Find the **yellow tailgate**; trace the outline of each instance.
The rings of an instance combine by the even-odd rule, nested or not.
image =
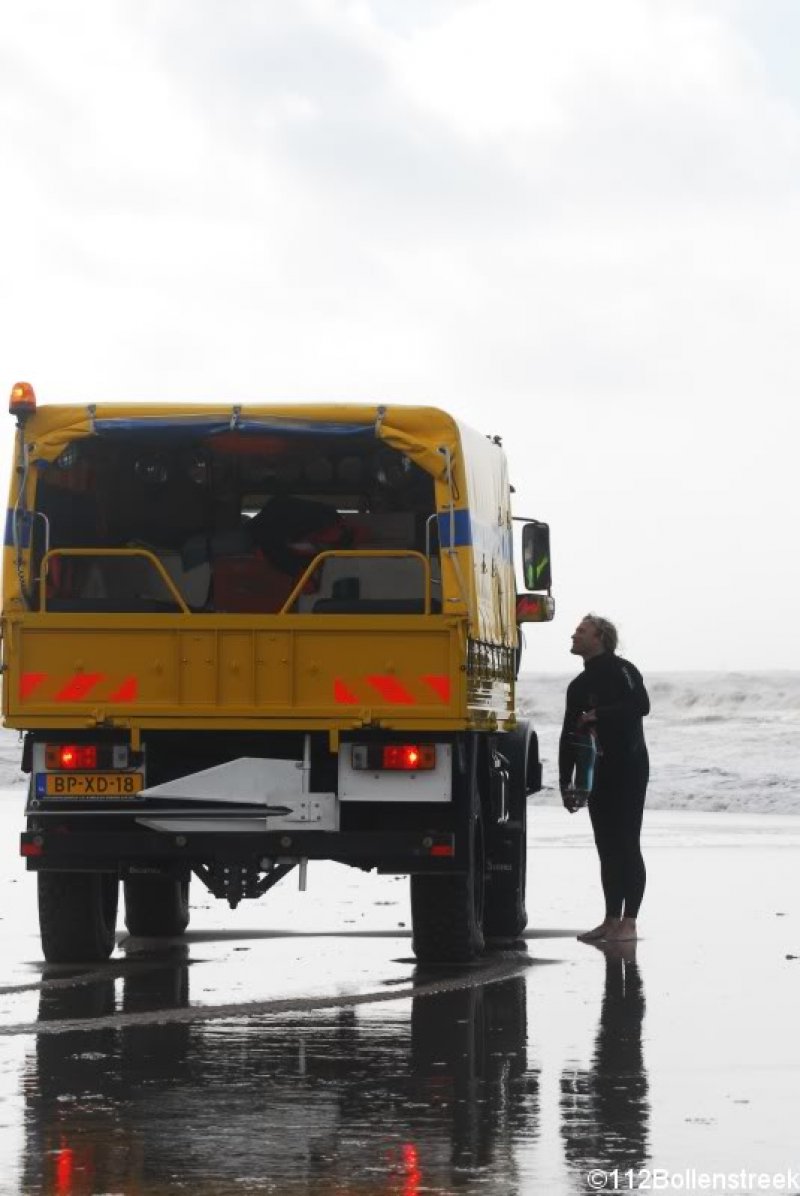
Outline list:
[[[440,615],[399,617],[306,616],[252,617],[234,616],[91,616],[28,614],[6,620],[8,674],[5,688],[6,720],[11,726],[62,725],[110,720],[155,725],[232,721],[285,726],[312,719],[326,726],[348,726],[380,720],[391,725],[457,726],[467,717],[461,621]]]

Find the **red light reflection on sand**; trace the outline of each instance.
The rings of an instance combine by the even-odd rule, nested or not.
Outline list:
[[[412,1144],[403,1144],[398,1147],[392,1148],[388,1151],[388,1161],[391,1174],[390,1187],[386,1190],[394,1196],[419,1196],[422,1190],[423,1174],[420,1166],[418,1149]]]
[[[417,1148],[411,1144],[404,1144],[401,1148],[401,1152],[404,1175],[404,1181],[402,1191],[402,1196],[418,1196],[421,1190],[422,1172],[419,1166],[419,1158]]]
[[[55,1190],[58,1196],[69,1196],[73,1191],[73,1185],[75,1165],[75,1158],[74,1151],[70,1148],[62,1148],[56,1153],[55,1162]]]
[[[93,1152],[91,1146],[85,1144],[77,1147],[68,1146],[64,1137],[61,1137],[59,1148],[52,1152],[53,1171],[51,1184],[46,1190],[53,1196],[87,1196],[94,1191],[94,1177]]]

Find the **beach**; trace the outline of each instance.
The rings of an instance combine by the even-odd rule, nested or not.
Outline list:
[[[34,883],[14,856],[18,793],[1,798],[4,980],[0,1003],[0,1192],[5,1193],[372,1193],[583,1193],[591,1171],[663,1172],[688,1191],[685,1173],[748,1170],[771,1175],[797,1166],[796,1093],[800,1084],[800,899],[796,882],[800,818],[654,810],[645,822],[649,882],[637,948],[606,952],[574,938],[598,913],[599,887],[588,819],[546,807],[531,809],[528,899],[530,925],[523,944],[472,969],[421,971],[411,957],[407,882],[324,864],[310,867],[306,894],[285,881],[266,899],[232,912],[196,888],[189,933],[180,941],[133,940],[123,934],[108,966],[45,968],[38,957]]]

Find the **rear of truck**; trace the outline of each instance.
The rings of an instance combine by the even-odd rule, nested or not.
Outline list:
[[[552,611],[545,525],[524,528],[525,572],[532,593],[517,603],[509,490],[503,449],[434,408],[348,406],[158,406],[37,407],[29,388],[20,387],[12,407],[18,418],[4,554],[3,709],[5,724],[24,732],[23,769],[31,775],[21,853],[37,876],[43,952],[49,960],[103,959],[113,950],[120,880],[131,934],[176,935],[187,928],[192,877],[231,905],[263,894],[295,868],[304,886],[307,862],[322,859],[411,876],[414,947],[420,960],[465,960],[479,953],[487,938],[513,938],[525,927],[525,800],[541,783],[535,735],[514,716],[519,619],[546,619]]]

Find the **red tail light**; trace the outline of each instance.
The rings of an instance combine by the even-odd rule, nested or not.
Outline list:
[[[356,770],[381,771],[427,771],[436,769],[436,745],[429,743],[418,744],[353,744],[352,749],[352,767]]]
[[[98,754],[96,745],[77,745],[59,744],[57,745],[47,745],[45,752],[45,765],[47,769],[70,770],[96,770],[98,766]]]
[[[420,745],[402,744],[404,745],[387,745],[383,747],[382,762],[381,767],[385,770],[410,771],[427,770],[435,768],[435,746],[430,744]]]

